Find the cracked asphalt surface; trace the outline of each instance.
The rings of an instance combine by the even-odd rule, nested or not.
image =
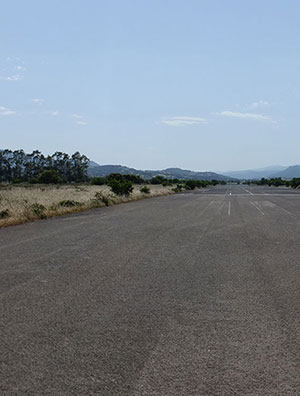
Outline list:
[[[1,323],[1,396],[131,395],[213,395],[281,395],[300,395],[300,192],[284,188],[255,187],[228,185],[130,203],[18,226],[0,229]]]

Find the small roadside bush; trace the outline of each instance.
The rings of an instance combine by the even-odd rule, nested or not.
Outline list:
[[[44,205],[37,203],[35,203],[30,206],[30,209],[33,215],[37,217],[42,219],[47,217],[45,213],[46,209]]]
[[[3,219],[9,217],[10,214],[8,209],[6,209],[1,211],[0,212],[0,219]]]
[[[144,187],[140,188],[140,192],[146,194],[150,194],[150,188],[146,186],[142,186]]]
[[[109,206],[110,202],[109,198],[104,195],[100,192],[96,192],[95,195],[94,201],[95,201],[97,205],[97,201],[98,202],[104,203],[107,206]]]
[[[133,189],[133,185],[132,182],[128,181],[125,181],[111,180],[108,184],[111,189],[113,193],[119,196],[128,196],[132,193]]]
[[[177,186],[171,190],[174,191],[176,193],[181,192],[183,188],[183,186],[179,184],[177,184]]]
[[[72,200],[63,200],[58,203],[59,206],[66,207],[70,207],[81,206],[82,204],[82,203]]]

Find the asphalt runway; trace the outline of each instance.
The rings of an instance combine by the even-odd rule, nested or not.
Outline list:
[[[258,187],[239,185],[227,185],[164,197],[154,198],[28,224],[0,229],[1,325],[1,381],[0,394],[4,396],[131,395],[184,395],[211,396],[226,395],[279,396],[300,395],[300,192],[286,188]]]

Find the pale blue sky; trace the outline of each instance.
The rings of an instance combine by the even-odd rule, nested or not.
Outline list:
[[[300,23],[300,2],[296,0],[108,0],[18,0],[2,1],[0,21],[0,148],[23,148],[26,152],[37,148],[48,154],[58,150],[71,153],[78,150],[101,164],[121,164],[143,169],[155,169],[175,166],[196,170],[229,170],[259,167],[275,164],[300,164]]]

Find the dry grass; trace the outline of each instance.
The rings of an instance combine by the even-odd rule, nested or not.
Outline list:
[[[45,218],[69,213],[87,210],[92,208],[115,204],[151,197],[172,194],[172,187],[164,187],[160,185],[150,185],[150,194],[144,194],[140,192],[141,185],[135,186],[132,194],[128,197],[119,197],[113,194],[108,186],[74,185],[0,185],[0,227],[10,225],[23,223],[37,219]]]

